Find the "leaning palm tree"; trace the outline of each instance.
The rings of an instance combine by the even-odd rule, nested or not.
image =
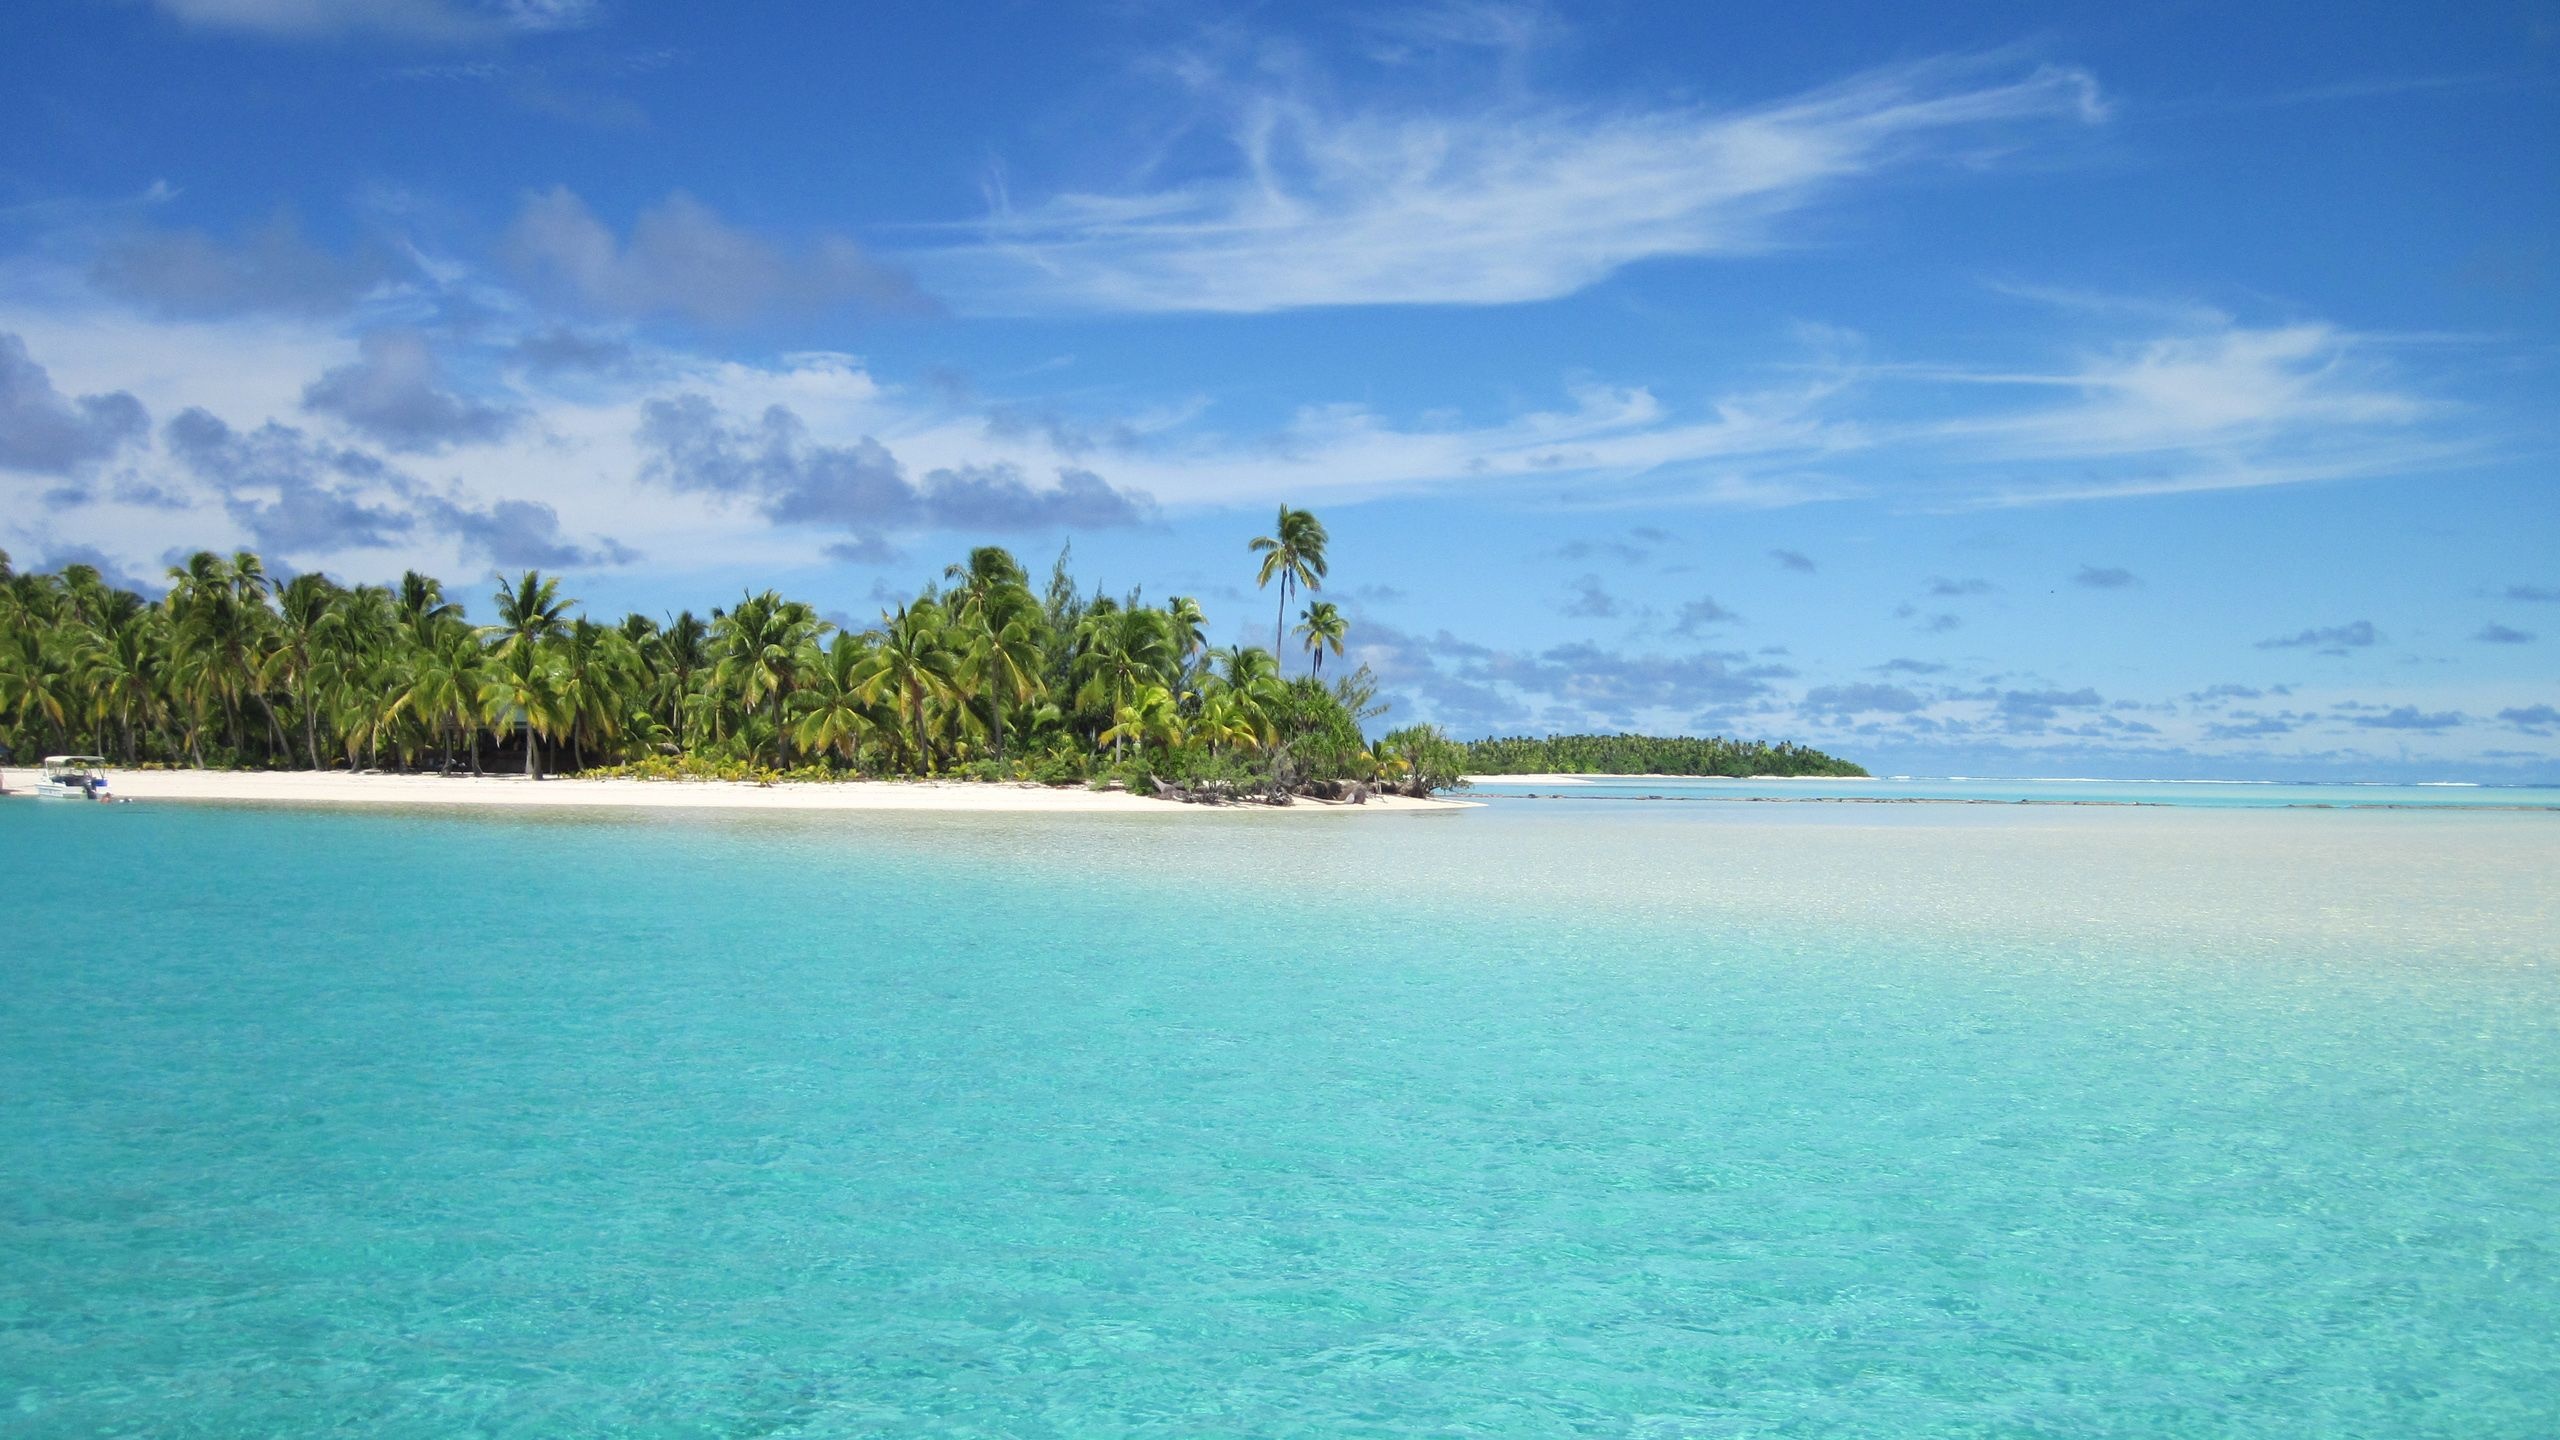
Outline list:
[[[1280,651],[1287,607],[1294,588],[1320,589],[1328,568],[1325,553],[1328,537],[1324,525],[1309,511],[1281,506],[1274,534],[1250,540],[1249,551],[1263,557],[1257,576],[1257,588],[1267,588],[1275,578],[1280,582],[1279,602],[1275,616],[1274,654]]]
[[[1302,622],[1296,632],[1311,655],[1311,671],[1320,676],[1323,655],[1328,646],[1337,657],[1343,654],[1348,622],[1331,602],[1316,601],[1302,612]]]

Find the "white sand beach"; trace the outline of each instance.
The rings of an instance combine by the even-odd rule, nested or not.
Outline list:
[[[440,776],[330,772],[252,772],[109,769],[113,793],[130,800],[266,804],[443,805],[566,808],[621,808],[1185,814],[1386,814],[1471,808],[1463,801],[1377,796],[1360,805],[1300,799],[1289,807],[1189,805],[1121,792],[1022,784],[922,781],[855,781],[761,785],[745,782],[549,778],[535,783],[520,776]],[[36,769],[0,768],[0,783],[13,799],[26,795],[39,777]]]

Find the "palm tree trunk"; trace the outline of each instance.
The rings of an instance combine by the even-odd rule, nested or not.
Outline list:
[[[301,700],[306,738],[306,747],[314,772],[323,767],[317,747],[316,715],[312,702],[307,678],[302,688]]]
[[[540,776],[538,760],[538,738],[532,723],[528,717],[525,727],[525,736],[527,748],[525,774],[528,779],[539,780]]]

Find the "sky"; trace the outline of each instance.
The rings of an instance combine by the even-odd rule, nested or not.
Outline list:
[[[81,561],[146,591],[194,549],[256,548],[274,568],[368,582],[426,569],[485,613],[493,575],[541,567],[597,613],[700,611],[773,586],[859,628],[982,542],[1120,594],[1198,596],[1219,642],[1270,641],[1276,606],[1245,548],[1284,504],[1315,510],[1333,535],[1326,589],[1395,710],[1463,736],[1615,729],[1800,740],[1891,773],[2560,782],[2560,3],[2390,4],[1189,4],[723,5],[604,0],[16,0],[0,23],[0,543],[21,570]]]

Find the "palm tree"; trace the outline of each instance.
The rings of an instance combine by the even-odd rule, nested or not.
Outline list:
[[[857,761],[860,742],[876,727],[862,690],[870,659],[869,648],[859,636],[838,632],[807,672],[793,698],[795,743],[810,754],[839,753],[849,766]]]
[[[1328,537],[1324,526],[1311,511],[1292,509],[1284,505],[1279,510],[1275,533],[1250,540],[1249,551],[1264,556],[1257,575],[1257,588],[1268,587],[1275,578],[1280,582],[1279,604],[1275,616],[1274,654],[1280,650],[1287,606],[1294,588],[1320,589],[1328,568],[1325,553]]]
[[[905,725],[909,753],[930,775],[934,761],[928,712],[953,698],[962,661],[950,643],[944,612],[938,602],[926,597],[885,617],[858,692],[865,703],[878,704],[888,700]]]
[[[502,650],[480,680],[479,695],[485,717],[499,727],[520,720],[524,727],[527,748],[525,768],[527,779],[540,780],[539,740],[557,727],[561,684],[554,666],[536,645],[529,643]]]
[[[1167,687],[1149,683],[1135,690],[1114,710],[1114,725],[1102,733],[1101,738],[1113,742],[1116,752],[1123,741],[1136,740],[1142,749],[1152,741],[1169,748],[1180,745],[1185,736],[1177,698]]]
[[[712,628],[715,654],[711,684],[717,692],[735,697],[742,712],[751,712],[768,701],[776,733],[777,763],[787,768],[789,736],[784,727],[785,702],[803,665],[816,657],[816,641],[828,627],[805,603],[787,600],[770,590],[743,598],[737,606],[716,618]]]
[[[1296,632],[1311,655],[1311,672],[1320,675],[1323,653],[1328,646],[1337,657],[1344,653],[1344,640],[1347,634],[1347,622],[1331,602],[1316,601],[1302,612],[1302,623]]]
[[[537,570],[526,570],[513,585],[501,581],[495,596],[499,622],[486,631],[501,637],[498,654],[510,654],[521,645],[537,646],[566,634],[568,609],[580,602],[559,597],[559,578],[542,576]]]
[[[1094,610],[1080,626],[1077,672],[1081,679],[1075,703],[1115,718],[1129,703],[1132,692],[1147,684],[1163,684],[1172,679],[1179,663],[1161,611],[1115,608]],[[1113,737],[1115,761],[1122,755],[1121,736]]]
[[[1004,758],[1008,705],[1029,705],[1042,690],[1047,657],[1039,638],[1041,607],[1028,588],[1027,577],[1008,552],[996,546],[973,549],[967,564],[947,567],[946,578],[961,582],[951,599],[950,614],[962,638],[963,677],[985,697],[988,713],[984,722],[998,763]]]
[[[659,697],[668,710],[667,727],[681,744],[691,739],[684,717],[685,702],[693,694],[695,675],[712,664],[709,646],[710,627],[688,609],[673,616],[643,649],[659,685]]]
[[[413,570],[404,573],[397,589],[397,606],[402,622],[414,639],[422,640],[449,619],[459,619],[463,613],[461,605],[445,600],[441,581]]]
[[[313,690],[320,649],[331,620],[339,588],[318,572],[304,572],[289,581],[279,594],[280,625],[277,644],[268,657],[267,677],[292,689],[302,717],[309,765],[315,771],[323,768],[318,743],[318,707]]]
[[[1165,611],[1177,653],[1186,664],[1194,656],[1206,651],[1206,615],[1195,598],[1175,595],[1168,600]]]
[[[408,710],[428,720],[441,741],[449,724],[466,732],[472,773],[479,774],[479,722],[484,711],[480,701],[485,656],[475,633],[457,623],[440,628],[420,647],[408,672],[409,685],[404,697]],[[451,744],[446,740],[445,755],[449,765]]]

